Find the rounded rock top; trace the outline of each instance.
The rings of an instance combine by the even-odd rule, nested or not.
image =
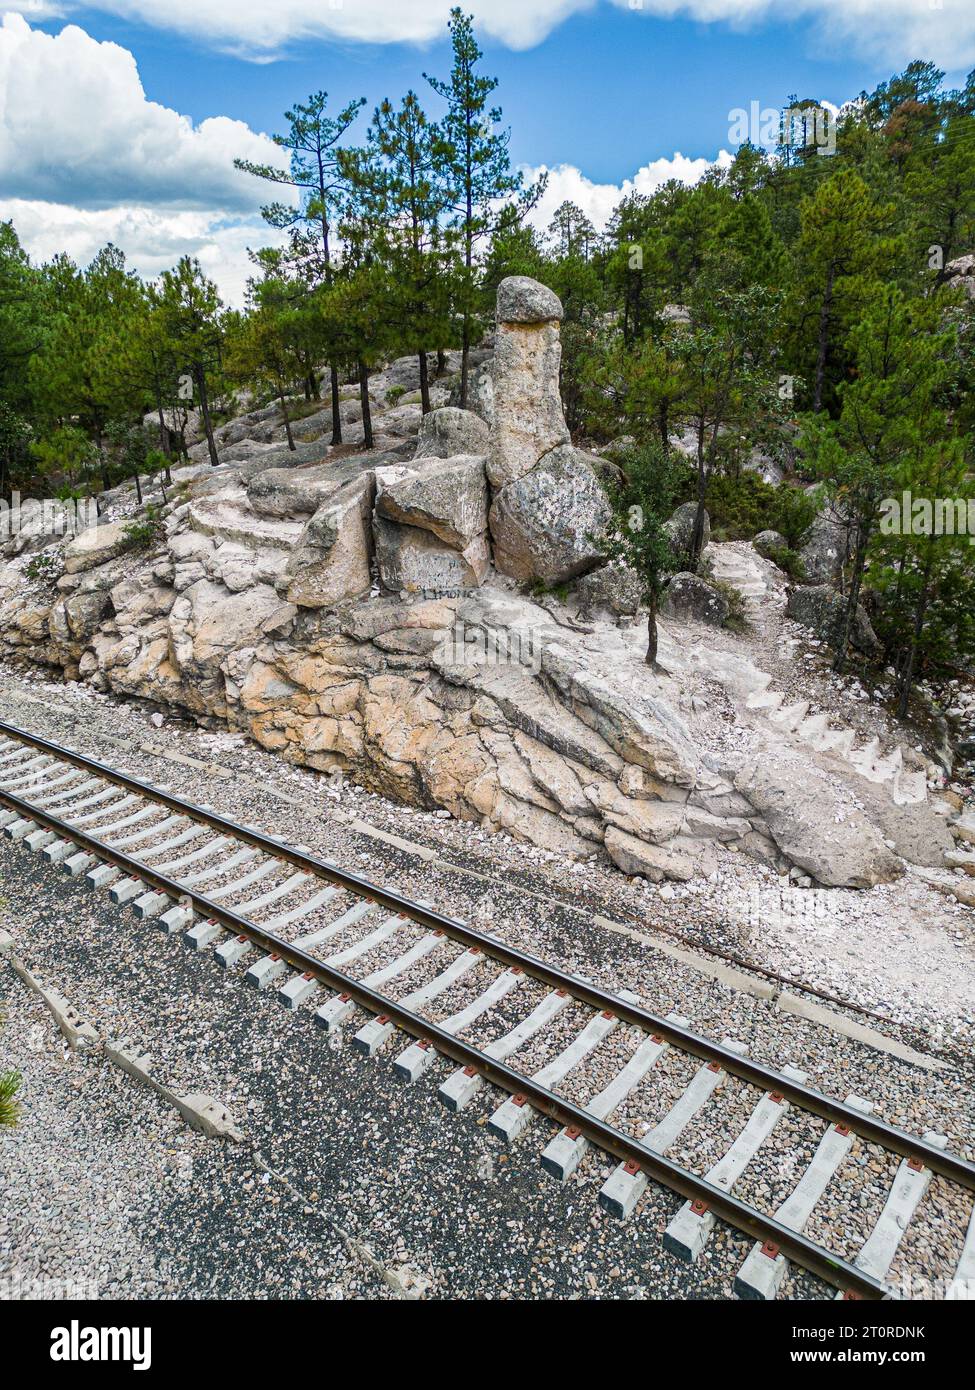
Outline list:
[[[560,300],[552,290],[532,278],[524,276],[512,276],[506,278],[499,284],[497,296],[497,321],[503,323],[537,323],[562,320],[563,308]]]

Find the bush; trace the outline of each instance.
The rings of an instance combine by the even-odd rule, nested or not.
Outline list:
[[[807,576],[805,565],[800,555],[789,546],[769,546],[765,552],[765,556],[797,582],[804,582]]]
[[[744,471],[736,475],[715,473],[708,485],[707,505],[714,539],[721,541],[734,540],[749,540],[763,530],[776,530],[784,535],[792,548],[797,548],[818,510],[816,501],[802,489],[786,484],[777,487],[767,484],[756,472]],[[681,494],[681,501],[696,500],[696,477],[689,470],[687,480]]]
[[[745,598],[741,591],[732,584],[709,575],[708,582],[726,601],[728,605],[728,613],[722,624],[723,627],[739,634],[743,633],[748,630],[749,624]]]
[[[20,1087],[22,1079],[18,1072],[11,1070],[0,1073],[0,1126],[12,1126],[17,1123],[20,1107],[15,1097]]]
[[[123,528],[130,549],[146,549],[161,541],[165,534],[164,522],[160,509],[152,504],[148,504],[145,509],[143,516],[126,524]]]

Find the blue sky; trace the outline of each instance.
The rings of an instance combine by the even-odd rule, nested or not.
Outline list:
[[[265,134],[282,128],[282,110],[319,87],[327,88],[336,106],[361,95],[372,105],[413,87],[439,106],[421,73],[448,74],[445,0],[104,0],[82,7],[65,0],[7,0],[14,10],[0,24],[0,217],[11,217],[32,254],[42,259],[63,248],[83,263],[108,239],[118,242],[141,273],[153,276],[183,253],[197,254],[230,299],[239,300],[247,270],[246,248],[268,240],[257,210],[266,189],[232,170],[233,154],[259,159],[274,155]],[[913,57],[930,58],[949,69],[948,82],[959,82],[975,63],[975,6],[968,0],[666,0],[471,0],[487,70],[500,78],[499,95],[517,164],[553,170],[542,219],[563,196],[574,197],[600,226],[624,189],[649,190],[671,174],[693,180],[729,145],[729,113],[738,106],[781,107],[791,93],[838,103],[885,78]]]
[[[768,22],[746,28],[656,17],[607,6],[568,18],[535,48],[516,52],[496,40],[482,38],[486,69],[500,78],[499,98],[511,129],[513,158],[530,165],[573,163],[598,182],[620,181],[649,160],[675,152],[712,156],[727,142],[728,112],[755,99],[765,106],[782,106],[791,92],[838,102],[890,76],[890,64],[817,39],[808,21]],[[71,15],[95,37],[112,40],[136,53],[147,96],[198,119],[222,113],[240,118],[256,130],[273,131],[281,125],[281,113],[295,99],[322,86],[340,103],[364,95],[371,109],[381,97],[424,88],[423,70],[446,76],[451,58],[447,39],[433,43],[374,44],[312,40],[289,44],[279,61],[259,65],[206,44],[85,8]],[[40,26],[52,32],[60,26],[56,20]],[[431,110],[439,105],[431,92]]]

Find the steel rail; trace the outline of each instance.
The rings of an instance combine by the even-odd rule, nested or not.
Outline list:
[[[77,752],[0,720],[1,733],[100,776],[129,791],[135,791],[200,822],[431,929],[440,931],[469,948],[475,948],[510,968],[514,966],[552,989],[562,989],[597,1011],[610,1009],[620,1020],[651,1034],[659,1035],[680,1050],[712,1063],[756,1088],[777,1092],[797,1107],[846,1128],[885,1149],[921,1163],[947,1179],[975,1192],[975,1165],[898,1128],[790,1079],[785,1074],[742,1057],[733,1051],[514,947],[346,870],[249,827],[238,825],[209,808],[197,805]],[[140,862],[122,857],[134,876],[154,883],[152,871]],[[44,814],[0,791],[0,800],[13,804],[36,820]],[[177,883],[159,889],[178,899],[189,896]],[[80,832],[58,822],[63,837],[80,842]],[[111,848],[91,839],[98,857],[111,857]]]
[[[833,1286],[863,1299],[880,1300],[890,1295],[884,1285],[849,1262],[640,1143],[566,1099],[381,994],[238,914],[158,873],[119,850],[11,794],[0,791],[0,801],[24,817],[70,840],[91,853],[181,902],[189,903],[205,920],[215,922],[348,998],[463,1066],[473,1068],[488,1081],[512,1095],[518,1096],[564,1127],[573,1126],[592,1143],[623,1162],[633,1164],[667,1188],[693,1202],[697,1202],[741,1232],[776,1250]]]
[[[792,1080],[778,1071],[761,1065],[604,990],[455,920],[289,845],[277,838],[237,824],[213,811],[166,792],[87,756],[0,721],[0,732],[100,776],[128,790],[135,791],[267,853],[436,930],[440,930],[469,947],[476,947],[509,967],[515,966],[551,988],[564,989],[599,1012],[610,1007],[621,1020],[664,1039],[706,1062],[717,1062],[723,1069],[758,1088],[775,1090],[794,1104],[834,1124],[843,1124],[867,1140],[906,1157],[923,1161],[933,1171],[975,1192],[975,1164],[944,1152],[923,1140]],[[68,838],[77,839],[68,826],[64,832]]]

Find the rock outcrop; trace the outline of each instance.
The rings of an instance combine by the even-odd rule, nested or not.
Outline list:
[[[537,580],[548,586],[563,584],[604,562],[599,542],[612,514],[605,494],[588,456],[568,444],[548,452],[531,470],[498,492],[491,507],[490,524],[498,570],[522,581]]]
[[[811,584],[831,584],[841,574],[846,558],[848,542],[847,529],[828,511],[819,514],[813,522],[798,552],[803,565],[806,577]]]
[[[550,289],[526,277],[509,277],[499,285],[495,353],[492,369],[493,419],[486,472],[494,493],[489,520],[498,570],[520,581],[558,586],[603,563],[599,542],[611,515],[600,477],[605,462],[573,448],[564,416],[559,388],[561,302]]]
[[[828,584],[797,587],[789,596],[786,611],[790,618],[814,630],[819,637],[826,641],[832,641],[836,634],[837,626],[845,608],[845,600]],[[862,605],[858,605],[851,625],[850,640],[853,646],[866,654],[874,654],[880,649],[880,644],[874,632],[868,616]]]
[[[555,295],[525,277],[511,277],[499,286],[496,349],[492,371],[494,416],[487,474],[493,487],[500,490],[529,472],[547,452],[571,440],[565,421],[559,388],[561,348],[558,324],[562,317],[562,307]],[[546,315],[536,320],[528,316],[536,313]]]
[[[697,502],[689,502],[679,506],[663,527],[670,538],[670,546],[678,557],[689,557],[692,547],[697,511]],[[711,531],[709,514],[705,510],[703,528],[702,550],[709,544]]]
[[[138,549],[121,519],[48,547],[50,571],[24,573],[28,555],[11,546],[0,570],[0,651],[109,691],[133,695],[238,729],[290,761],[321,770],[341,767],[366,786],[412,805],[437,808],[573,858],[602,853],[626,873],[684,881],[715,873],[725,846],[782,870],[797,866],[821,883],[869,887],[901,872],[903,857],[937,866],[946,828],[925,803],[924,774],[870,748],[842,764],[844,740],[803,704],[790,705],[746,659],[713,649],[726,634],[704,633],[702,650],[687,643],[686,617],[720,624],[728,609],[722,593],[694,574],[675,577],[661,628],[661,670],[647,671],[643,625],[626,622],[640,609],[640,576],[603,558],[599,541],[611,518],[601,480],[614,466],[571,445],[558,393],[560,303],[544,285],[516,276],[501,283],[495,357],[478,365],[474,412],[443,406],[421,419],[418,403],[399,399],[415,378],[415,362],[404,360],[371,378],[381,450],[346,456],[313,439],[283,452],[274,411],[254,411],[221,434],[222,465],[177,471],[163,537]],[[751,547],[715,546],[713,570],[765,595],[763,563]],[[549,597],[539,604],[514,592],[511,580],[551,587],[572,584],[585,624]],[[672,519],[675,547],[688,538],[695,508],[690,503]],[[706,717],[715,684],[723,685],[721,720]],[[811,587],[798,602],[828,609],[831,599]],[[355,430],[357,401],[348,399],[342,415]]]
[[[683,621],[692,620],[721,627],[729,616],[730,608],[728,600],[719,590],[702,578],[692,573],[682,572],[673,576],[665,593],[661,611],[667,616]]]

